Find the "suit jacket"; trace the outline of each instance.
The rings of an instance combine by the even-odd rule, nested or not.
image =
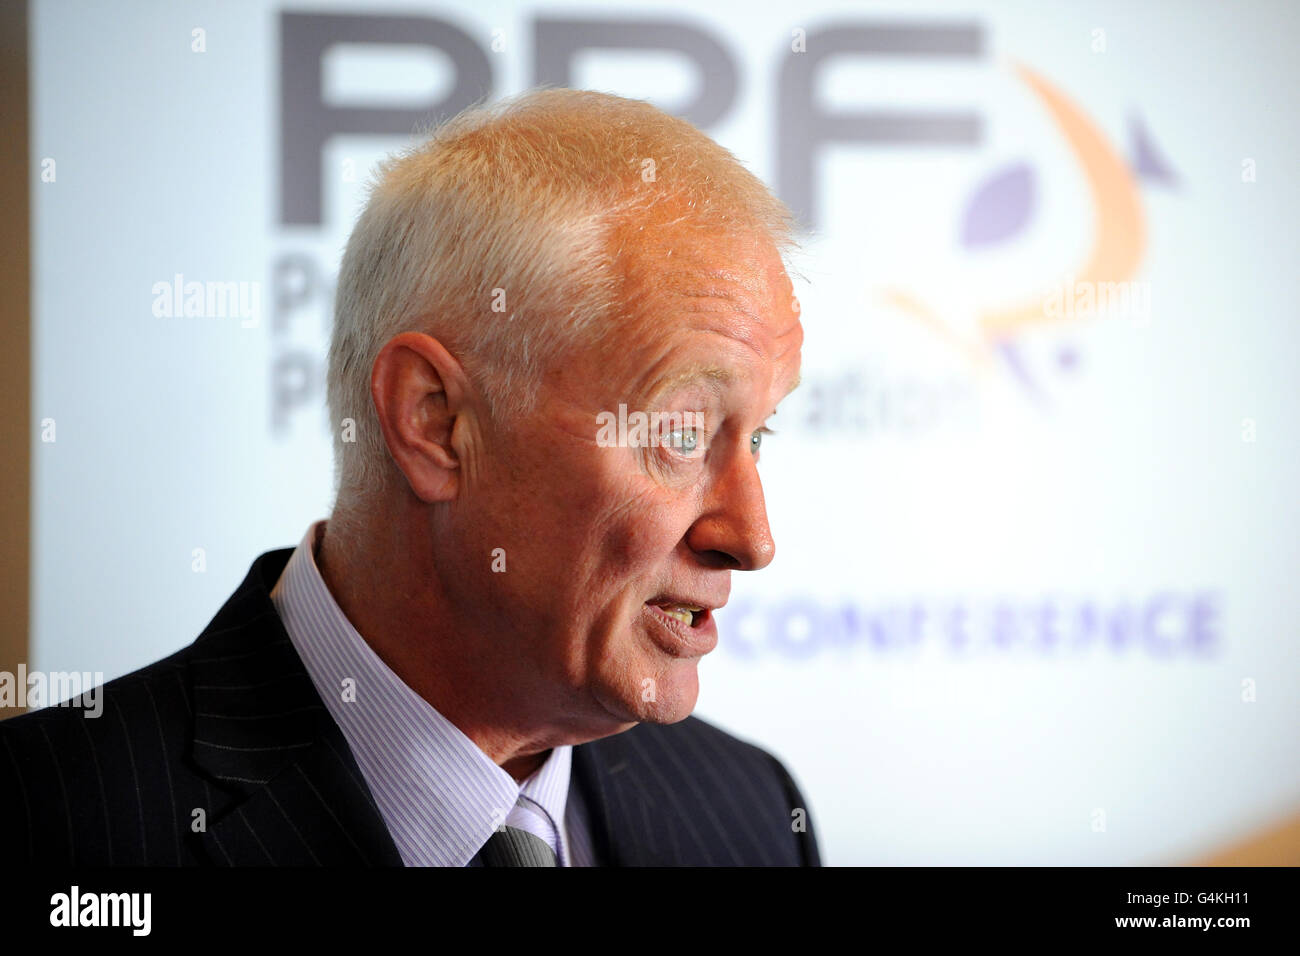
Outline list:
[[[104,685],[101,716],[89,718],[81,708],[52,707],[0,722],[0,860],[45,865],[402,865],[402,861],[345,739],[315,689],[268,596],[293,549],[261,554],[244,580],[195,642],[169,657]],[[602,865],[820,865],[818,846],[803,797],[785,767],[770,754],[694,717],[671,725],[639,724],[629,731],[573,747],[571,786],[581,787],[588,808],[593,847]]]

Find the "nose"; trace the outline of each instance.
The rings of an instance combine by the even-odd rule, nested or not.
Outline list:
[[[768,522],[763,493],[756,460],[749,451],[747,447],[731,455],[724,470],[716,477],[707,495],[703,512],[687,532],[686,540],[691,549],[716,566],[734,570],[758,570],[770,564],[775,554],[775,545]]]

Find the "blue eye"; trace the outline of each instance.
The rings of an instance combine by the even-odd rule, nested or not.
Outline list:
[[[751,453],[757,456],[761,447],[764,435],[771,435],[776,433],[772,430],[764,427],[756,431],[751,436]]]
[[[687,454],[692,454],[697,450],[700,440],[697,428],[675,429],[668,433],[666,444]]]

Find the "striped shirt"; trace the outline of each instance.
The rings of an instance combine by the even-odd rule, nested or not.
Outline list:
[[[584,806],[578,788],[570,786],[572,746],[554,747],[543,765],[521,785],[399,677],[376,654],[342,612],[320,574],[315,556],[326,521],[313,523],[293,553],[270,596],[290,638],[327,709],[342,731],[406,866],[466,866],[501,823],[521,827],[546,840],[556,853],[560,866],[595,866]]]

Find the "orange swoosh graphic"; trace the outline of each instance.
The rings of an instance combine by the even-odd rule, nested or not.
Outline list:
[[[1095,210],[1094,242],[1085,265],[1076,281],[1089,284],[1128,281],[1135,273],[1145,250],[1146,226],[1136,179],[1102,134],[1070,100],[1039,74],[1017,62],[1015,68],[1021,77],[1043,102],[1083,166]],[[986,337],[991,342],[1007,337],[1021,326],[1050,319],[1041,297],[1031,302],[981,314],[980,321]]]
[[[1094,242],[1076,283],[1096,284],[1128,281],[1136,272],[1145,250],[1146,226],[1137,180],[1121,157],[1109,145],[1105,137],[1071,101],[1040,74],[1017,61],[1011,65],[1046,107],[1082,165],[1094,208]],[[1015,306],[982,311],[978,318],[984,341],[967,341],[916,296],[899,289],[889,289],[881,297],[884,302],[908,314],[973,361],[977,368],[989,370],[992,348],[1025,326],[1054,318],[1046,313],[1042,296]]]
[[[931,308],[914,296],[900,289],[888,289],[879,297],[884,303],[909,314],[957,350],[965,354],[977,368],[984,369],[991,364],[991,352],[981,343],[967,340],[961,336]]]

